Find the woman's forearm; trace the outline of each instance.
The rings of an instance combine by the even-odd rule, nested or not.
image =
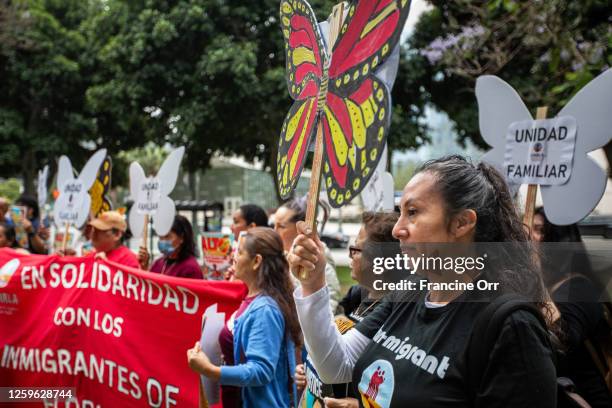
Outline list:
[[[324,287],[311,295],[303,296],[301,288],[297,288],[294,294],[298,315],[303,332],[308,353],[319,375],[323,381],[331,384],[351,381],[353,368],[357,359],[371,340],[356,330],[350,330],[344,335],[340,334],[334,322],[329,306],[329,295],[327,287]]]
[[[221,368],[211,363],[206,367],[204,369],[202,373],[203,375],[212,380],[217,381],[220,379],[221,375]]]

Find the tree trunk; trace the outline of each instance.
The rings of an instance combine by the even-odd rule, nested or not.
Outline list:
[[[197,185],[198,179],[195,171],[189,171],[188,176],[189,185],[189,189],[191,197],[191,200],[199,200],[198,193],[198,187]],[[198,212],[194,210],[192,213],[191,221],[194,235],[197,239],[198,231],[199,231],[198,226]]]
[[[22,173],[24,190],[23,194],[35,197],[36,191],[34,184],[34,180],[36,173],[36,164],[34,151],[32,149],[28,149],[25,153],[23,158],[22,165]]]
[[[32,146],[27,143],[30,146],[25,147],[25,153],[23,151],[22,172],[24,191],[24,195],[36,197],[36,190],[34,184],[34,179],[37,173],[37,167],[35,150],[35,146]],[[41,109],[40,105],[35,102],[30,102],[30,114],[27,126],[27,135],[35,135],[38,128]]]

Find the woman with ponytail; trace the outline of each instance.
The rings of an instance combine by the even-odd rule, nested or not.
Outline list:
[[[405,273],[421,276],[420,291],[388,294],[370,314],[343,335],[339,333],[326,306],[328,297],[323,276],[324,260],[319,239],[301,225],[289,259],[291,269],[305,268],[308,273],[294,293],[298,314],[311,359],[322,380],[329,383],[351,382],[361,407],[556,407],[556,377],[548,328],[551,320],[546,308],[548,299],[535,263],[536,257],[502,176],[488,164],[473,165],[461,156],[450,156],[425,163],[405,187],[400,205],[401,214],[393,229],[393,236],[399,239],[403,254],[414,259],[439,257],[439,253],[450,253],[453,260],[464,262],[441,268],[413,264]],[[494,319],[487,313],[508,297],[529,300],[528,308],[506,309],[502,319]],[[467,257],[483,256],[482,249],[487,250],[482,267],[467,266]],[[476,290],[477,284],[483,281],[497,284],[496,289]],[[473,348],[482,341],[487,347]],[[487,325],[495,320],[498,325]]]
[[[288,271],[288,264],[284,255],[282,242],[278,234],[271,229],[263,227],[254,227],[241,236],[235,259],[236,277],[246,284],[248,291],[247,296],[237,311],[228,321],[220,333],[219,340],[225,364],[220,367],[213,365],[198,344],[187,352],[189,365],[193,370],[222,384],[223,408],[260,406],[279,407],[295,406],[296,390],[290,374],[295,372],[295,347],[301,345],[301,334],[292,293],[293,288]]]

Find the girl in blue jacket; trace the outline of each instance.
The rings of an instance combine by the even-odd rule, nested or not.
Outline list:
[[[291,374],[295,372],[295,346],[301,344],[301,333],[292,293],[293,289],[288,270],[288,265],[283,253],[283,244],[278,234],[271,229],[262,227],[254,227],[241,237],[235,259],[235,269],[236,277],[245,283],[248,288],[247,296],[236,313],[222,331],[219,338],[226,365],[219,367],[211,363],[208,357],[200,349],[199,342],[187,352],[190,367],[195,371],[214,380],[225,386],[241,387],[239,401],[223,398],[224,405],[251,407],[259,406],[274,407],[285,407],[296,406],[297,395]],[[231,346],[223,347],[229,341]]]

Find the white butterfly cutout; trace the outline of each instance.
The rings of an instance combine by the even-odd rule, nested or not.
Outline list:
[[[132,162],[129,169],[130,181],[130,194],[134,202],[129,213],[129,223],[133,236],[137,238],[141,237],[145,224],[145,214],[153,218],[153,227],[158,235],[165,235],[170,231],[176,212],[174,201],[168,196],[175,187],[185,147],[179,147],[170,153],[161,166],[156,176],[146,177],[144,170],[138,162]]]
[[[38,171],[37,195],[38,206],[42,209],[46,203],[48,194],[47,186],[47,182],[49,171],[49,166],[45,165],[43,169]]]
[[[577,125],[573,166],[569,180],[563,185],[540,185],[543,203],[547,218],[555,225],[567,225],[575,223],[587,216],[597,205],[605,191],[607,176],[604,170],[586,154],[605,145],[612,139],[612,69],[609,69],[591,81],[576,94],[556,116],[569,116],[575,118]],[[476,95],[478,103],[480,131],[483,139],[493,148],[483,156],[483,160],[490,163],[499,169],[503,167],[505,150],[506,134],[510,125],[515,122],[534,119],[516,91],[508,84],[496,76],[479,76],[476,85]]]
[[[65,156],[61,156],[59,161],[57,179],[57,183],[59,194],[54,206],[54,221],[58,227],[64,227],[67,223],[80,228],[88,218],[90,209],[91,199],[88,192],[95,180],[99,169],[106,155],[106,149],[100,149],[88,160],[78,177],[74,177],[73,169],[69,158]]]

